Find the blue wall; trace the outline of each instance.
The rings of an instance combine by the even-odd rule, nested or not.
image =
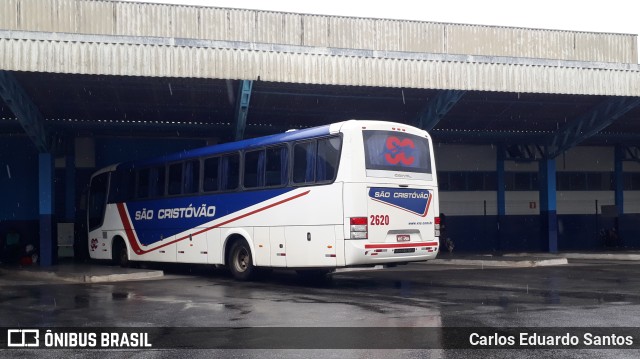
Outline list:
[[[2,137],[0,140],[0,197],[2,202],[0,205],[0,221],[7,221],[34,220],[39,218],[38,207],[38,154],[35,147],[27,137]]]
[[[541,219],[537,215],[506,216],[502,218],[498,227],[498,216],[447,216],[443,238],[449,237],[454,241],[455,247],[454,252],[491,252],[495,251],[506,252],[531,251],[540,251],[542,242]],[[606,247],[600,235],[600,231],[604,229],[611,229],[615,227],[615,219],[598,215],[558,215],[559,232],[558,237],[558,247],[559,251],[584,250],[607,250],[612,248]],[[640,214],[630,214],[621,216],[619,220],[619,247],[634,248],[640,248]],[[446,247],[441,250],[446,252]]]
[[[19,233],[23,243],[37,243],[39,238],[38,183],[38,153],[31,140],[23,136],[1,137],[0,145],[0,240],[4,239],[8,232],[15,232]],[[75,205],[88,183],[90,176],[96,169],[115,163],[135,159],[151,157],[204,146],[206,141],[198,140],[184,140],[138,139],[96,139],[96,168],[82,168],[76,169],[76,192]],[[66,199],[65,190],[65,169],[56,169],[54,186],[55,196],[54,204],[55,210],[54,220],[63,220]]]

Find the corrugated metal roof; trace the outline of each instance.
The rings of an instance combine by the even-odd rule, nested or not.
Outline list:
[[[259,79],[267,81],[316,84],[494,91],[628,96],[640,96],[640,73],[637,65],[503,58],[497,57],[440,55],[398,52],[384,52],[286,46],[164,38],[116,37],[0,31],[0,69],[19,71],[163,77],[186,77],[232,79]]]
[[[3,0],[0,5],[0,29],[87,34],[166,37],[281,44],[286,45],[411,52],[461,54],[626,63],[637,63],[636,35],[595,33],[439,23],[285,13],[264,11],[173,5],[84,0]]]

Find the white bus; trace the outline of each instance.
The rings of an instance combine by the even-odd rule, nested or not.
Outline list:
[[[427,132],[404,124],[387,122],[352,120],[329,125],[201,148],[147,160],[126,162],[98,170],[91,178],[88,208],[89,251],[91,258],[111,260],[122,265],[135,261],[194,263],[226,265],[236,279],[245,280],[252,278],[262,268],[289,268],[308,273],[327,273],[338,268],[402,264],[436,258],[439,247],[438,191],[432,143]]]

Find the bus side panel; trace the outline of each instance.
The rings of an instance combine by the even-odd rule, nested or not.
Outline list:
[[[177,242],[177,262],[182,263],[207,263],[208,259],[207,236],[206,232],[204,233],[196,234],[203,228],[195,228],[187,234],[188,239]]]
[[[258,266],[271,266],[269,232],[269,227],[255,227],[254,230],[254,245],[255,251],[254,255],[255,259],[255,264]]]
[[[107,204],[105,209],[103,222],[101,226],[89,232],[89,249],[90,257],[94,259],[112,259],[112,250],[113,240],[116,236],[120,236],[127,242],[127,239],[124,226],[119,216],[115,204]],[[131,254],[130,247],[127,243],[127,247]]]
[[[298,267],[336,267],[335,228],[332,224],[328,226],[289,226],[285,228],[287,266],[295,268]]]
[[[345,238],[343,232],[344,232],[343,228],[344,228],[343,224],[334,226],[334,230],[336,241],[335,240],[336,258],[336,264],[338,267],[345,266]]]
[[[282,212],[276,213],[269,218],[274,225],[285,226],[284,231],[286,266],[291,268],[304,267],[333,267],[337,266],[335,225],[343,225],[342,183],[337,182],[332,184],[318,186],[302,187],[297,190],[308,193],[284,208]]]
[[[108,237],[108,233],[100,228],[96,230],[90,231],[89,234],[88,241],[90,258],[95,259],[111,259],[111,237]]]
[[[251,229],[250,236],[243,236],[251,245],[254,256],[254,261],[258,265],[270,265],[276,267],[313,267],[336,266],[335,237],[335,225],[343,226],[342,195],[342,183],[334,183],[325,185],[300,187],[281,195],[242,210],[227,217],[221,217],[216,220],[224,222],[229,218],[239,218],[223,226],[237,232],[243,229]],[[229,234],[223,230],[222,240],[227,239]],[[268,244],[265,238],[266,234],[262,229],[268,229]],[[307,241],[307,232],[313,240]],[[314,254],[307,258],[307,252]],[[265,258],[267,252],[270,259]]]
[[[206,232],[208,253],[207,254],[207,263],[212,264],[223,264],[224,260],[222,256],[221,241],[221,233],[220,229],[216,228]]]
[[[285,236],[285,232],[284,227],[280,226],[281,227],[273,227],[269,228],[270,253],[271,265],[275,267],[287,267],[286,249]]]
[[[176,262],[177,258],[177,245],[171,242],[175,241],[176,236],[170,236],[158,243],[161,246],[167,243],[172,243],[153,250],[139,257],[140,259],[145,261],[166,262]]]

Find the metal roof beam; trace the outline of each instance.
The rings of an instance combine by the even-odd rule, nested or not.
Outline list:
[[[625,146],[621,148],[622,150],[622,156],[621,160],[624,161],[631,161],[640,162],[640,147],[638,146]]]
[[[437,93],[435,97],[428,102],[425,108],[418,117],[418,127],[427,131],[431,131],[438,123],[453,107],[464,95],[467,91],[453,90],[445,90]]]
[[[239,85],[238,96],[236,100],[236,105],[234,127],[234,140],[243,140],[246,127],[246,123],[251,95],[253,82],[252,80],[241,80]]]
[[[26,133],[31,139],[40,153],[46,153],[50,151],[49,135],[44,126],[44,117],[15,77],[9,71],[0,70],[0,96],[11,110],[16,117]]]
[[[610,97],[595,107],[592,111],[581,116],[572,121],[549,137],[549,143],[547,157],[554,158],[563,152],[573,147],[583,141],[593,136],[614,122],[619,118],[640,104],[640,97]]]

